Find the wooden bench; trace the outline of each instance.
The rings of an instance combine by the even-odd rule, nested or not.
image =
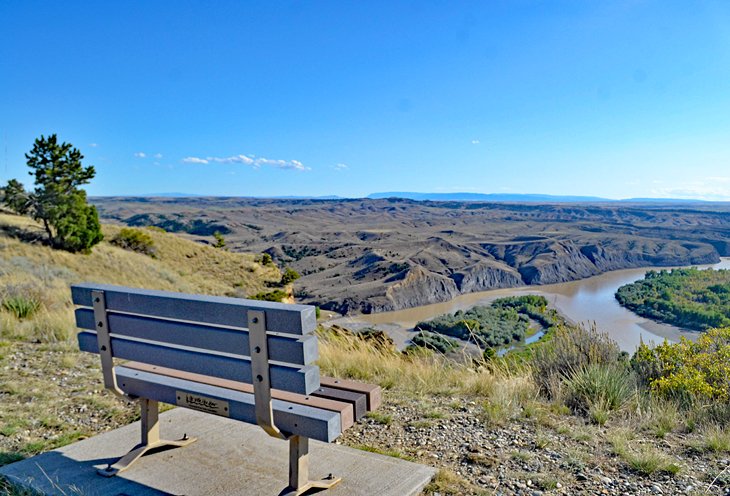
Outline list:
[[[269,435],[289,441],[289,485],[286,494],[298,495],[312,488],[329,488],[341,480],[331,476],[321,481],[310,481],[308,475],[308,439],[331,442],[367,412],[377,408],[381,400],[380,387],[350,381],[321,377],[315,362],[318,357],[315,310],[309,306],[138,289],[100,284],[85,283],[72,286],[72,300],[78,307],[75,312],[80,350],[100,354],[105,387],[122,397],[139,399],[141,411],[141,442],[116,462],[98,472],[110,477],[124,470],[149,451],[186,445],[196,440],[186,436],[176,441],[160,440],[158,419],[158,401],[261,426]],[[129,361],[115,365],[114,358]]]

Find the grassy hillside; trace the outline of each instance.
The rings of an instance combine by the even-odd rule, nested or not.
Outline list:
[[[90,281],[146,288],[218,295],[249,296],[266,290],[268,283],[277,283],[282,276],[274,265],[263,266],[250,254],[231,253],[162,232],[145,229],[153,241],[155,257],[122,249],[109,243],[119,231],[119,226],[103,225],[106,240],[96,246],[88,256],[50,249],[41,242],[41,227],[27,218],[0,213],[0,366],[0,465],[40,452],[133,420],[137,415],[131,403],[125,404],[102,390],[98,357],[77,352],[69,285],[76,282]]]
[[[193,242],[165,232],[144,229],[154,243],[155,257],[120,248],[109,243],[120,230],[118,226],[103,225],[105,241],[95,247],[90,255],[74,254],[44,246],[40,241],[29,243],[40,231],[40,226],[27,218],[0,213],[0,294],[4,298],[26,296],[40,302],[40,307],[32,319],[19,321],[7,312],[0,314],[3,335],[17,335],[47,341],[67,339],[73,330],[69,285],[76,282],[90,281],[183,292],[238,296],[251,296],[266,289],[266,283],[278,282],[281,276],[276,266],[263,266],[250,254],[234,253]]]

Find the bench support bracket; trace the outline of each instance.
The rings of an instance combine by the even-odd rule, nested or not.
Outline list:
[[[266,312],[250,310],[248,314],[249,335],[251,352],[252,380],[254,386],[255,408],[257,422],[270,436],[289,440],[289,485],[282,496],[298,496],[312,489],[327,489],[342,481],[330,474],[326,479],[319,481],[309,481],[309,438],[297,435],[287,436],[274,424],[269,368],[269,361],[266,330]]]
[[[268,346],[266,331],[266,314],[262,311],[250,310],[247,315],[249,328],[249,332],[252,378],[254,389],[255,409],[257,424],[271,436],[283,439],[287,438],[274,423],[273,414],[271,392]]]
[[[124,392],[118,387],[114,370],[113,357],[110,333],[107,315],[105,296],[103,291],[93,289],[92,294],[93,309],[96,325],[97,339],[105,387],[118,396],[125,397]]]
[[[140,458],[151,451],[160,451],[172,448],[185,446],[195,441],[197,438],[189,438],[185,435],[182,439],[173,441],[160,439],[159,418],[159,410],[157,401],[144,398],[140,398],[141,416],[141,442],[125,455],[116,462],[103,469],[98,470],[99,474],[107,477],[111,477],[127,469]]]
[[[289,469],[289,486],[282,496],[298,496],[312,489],[328,489],[334,486],[340,482],[342,478],[337,478],[331,475],[319,481],[309,481],[309,461],[308,457],[309,449],[309,438],[301,436],[293,436],[288,439],[290,444],[289,457],[290,466]]]

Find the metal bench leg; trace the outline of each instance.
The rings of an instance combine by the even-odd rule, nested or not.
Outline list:
[[[341,478],[336,478],[331,474],[320,481],[309,481],[309,462],[308,458],[309,446],[309,438],[301,436],[292,436],[289,440],[290,445],[289,468],[289,486],[283,496],[298,496],[311,489],[327,489],[333,487],[341,481]]]
[[[160,433],[158,413],[158,401],[140,398],[141,416],[141,443],[136,446],[130,451],[116,462],[103,469],[99,469],[98,473],[103,476],[110,477],[129,468],[134,462],[152,450],[185,446],[195,441],[197,438],[189,438],[185,435],[182,439],[174,441],[160,439]]]

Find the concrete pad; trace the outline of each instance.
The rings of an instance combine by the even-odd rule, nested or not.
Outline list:
[[[209,495],[279,495],[288,483],[288,442],[269,437],[259,427],[178,407],[160,415],[162,438],[177,439],[185,433],[199,440],[187,446],[147,455],[126,471],[112,478],[97,475],[96,470],[117,459],[139,442],[139,422],[0,468],[0,475],[48,495],[123,496],[174,495],[198,496]],[[332,473],[344,480],[329,491],[318,493],[324,496],[386,495],[402,496],[419,494],[435,473],[434,468],[398,459],[332,444],[310,441],[310,478],[317,480]]]

